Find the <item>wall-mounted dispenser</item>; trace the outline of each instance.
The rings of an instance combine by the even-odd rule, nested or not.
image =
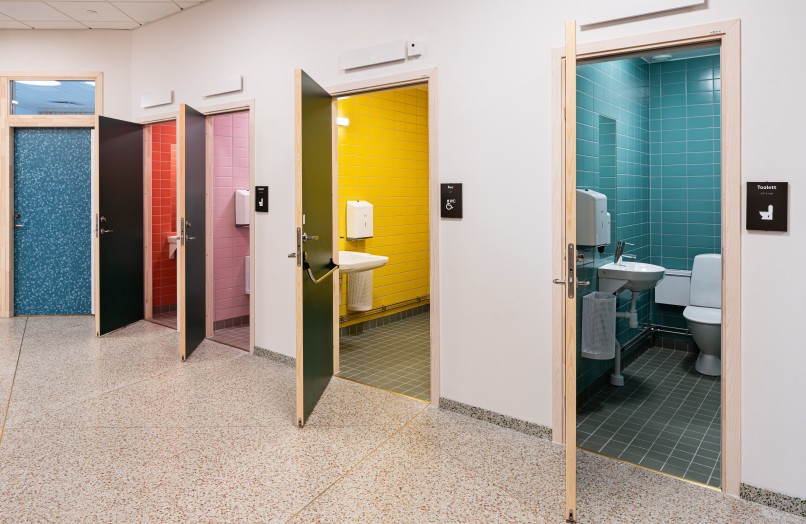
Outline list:
[[[365,201],[347,201],[346,220],[347,240],[359,240],[373,237],[373,205]]]
[[[249,204],[250,190],[235,190],[235,226],[249,226],[250,222],[250,209]]]
[[[610,215],[607,211],[607,198],[604,194],[586,189],[577,189],[577,210],[576,214],[577,224],[577,246],[596,247],[608,245],[610,241]]]

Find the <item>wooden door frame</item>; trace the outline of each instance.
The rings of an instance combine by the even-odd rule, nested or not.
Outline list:
[[[205,204],[206,226],[206,337],[213,336],[214,308],[213,242],[213,227],[212,205],[213,196],[212,183],[212,132],[210,116],[245,111],[249,111],[249,146],[250,168],[249,182],[250,186],[250,232],[249,236],[250,270],[250,284],[249,307],[250,323],[249,327],[250,337],[248,352],[254,354],[256,325],[255,320],[255,296],[256,292],[255,271],[256,264],[255,255],[256,250],[255,241],[256,233],[255,220],[254,191],[256,170],[255,131],[256,116],[255,111],[256,104],[254,98],[207,106],[193,107],[206,117],[205,131],[206,139],[206,172],[205,176],[206,186],[206,200]],[[178,289],[180,301],[184,290]]]
[[[440,216],[439,197],[440,191],[438,165],[437,99],[438,87],[438,72],[437,67],[397,74],[325,87],[333,98],[333,173],[332,177],[333,189],[333,244],[334,260],[338,265],[338,163],[337,159],[338,131],[336,118],[338,113],[337,97],[345,96],[425,83],[428,87],[429,176],[429,218],[430,326],[430,403],[435,406],[439,406],[440,390],[440,323],[439,234]],[[339,270],[333,275],[334,299],[334,373],[339,370]]]
[[[153,253],[152,230],[152,206],[153,190],[152,186],[153,170],[151,157],[152,141],[152,131],[151,126],[174,121],[178,127],[178,111],[150,117],[146,119],[139,119],[133,120],[143,126],[144,134],[144,236],[144,281],[145,285],[144,302],[144,320],[153,320],[153,272],[152,259]],[[178,305],[178,285],[177,287],[177,307]],[[176,161],[178,165],[178,153]]]
[[[98,71],[87,72],[63,71],[32,72],[28,71],[0,72],[0,188],[4,189],[0,198],[0,286],[4,291],[0,293],[0,318],[13,317],[14,277],[13,259],[14,229],[12,217],[14,192],[14,183],[13,162],[14,158],[12,129],[17,127],[30,128],[75,127],[96,129],[96,115],[103,115],[103,73]],[[95,82],[95,115],[11,115],[9,86],[12,80],[83,80]],[[97,211],[93,190],[97,190],[97,173],[94,165],[97,148],[97,133],[93,134],[92,145],[91,200],[93,217]],[[92,260],[95,265],[91,274],[91,291],[94,305],[97,309],[97,247],[93,240],[92,249]]]
[[[741,479],[741,245],[742,219],[741,126],[741,20],[735,19],[677,29],[577,45],[577,58],[583,60],[608,57],[698,43],[715,43],[721,45],[721,148],[721,225],[723,277],[722,304],[722,371],[721,389],[722,409],[722,491],[738,497]],[[565,216],[564,199],[565,190],[564,171],[565,156],[563,115],[565,90],[563,75],[565,48],[555,48],[552,54],[552,163],[553,269],[554,277],[564,275],[564,259],[557,254],[564,253],[563,231]],[[553,289],[552,330],[552,427],[555,442],[565,443],[564,422],[564,371],[563,338],[565,322],[564,289]]]

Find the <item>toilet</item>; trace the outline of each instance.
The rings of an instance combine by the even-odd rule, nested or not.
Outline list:
[[[722,265],[721,254],[705,254],[695,256],[692,269],[689,306],[684,309],[683,315],[691,332],[692,337],[700,350],[696,363],[695,369],[702,374],[712,376],[721,376],[721,370]]]

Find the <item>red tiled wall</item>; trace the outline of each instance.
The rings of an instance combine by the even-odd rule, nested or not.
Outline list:
[[[152,137],[151,159],[152,169],[152,250],[153,272],[153,306],[177,304],[177,272],[176,259],[169,259],[169,253],[167,237],[175,234],[177,221],[176,126],[175,122],[150,125]]]
[[[234,193],[236,189],[249,189],[249,112],[240,112],[213,116],[213,205],[214,235],[213,239],[214,257],[213,261],[214,275],[214,308],[216,321],[249,315],[249,297],[245,292],[245,258],[249,253],[249,227],[235,227],[235,206]]]

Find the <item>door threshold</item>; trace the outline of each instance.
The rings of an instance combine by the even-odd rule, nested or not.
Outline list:
[[[337,374],[333,377],[340,379],[363,385],[369,387],[380,390],[397,395],[423,403],[430,404],[430,400],[424,400],[419,398],[395,391],[372,384],[371,384]]]

